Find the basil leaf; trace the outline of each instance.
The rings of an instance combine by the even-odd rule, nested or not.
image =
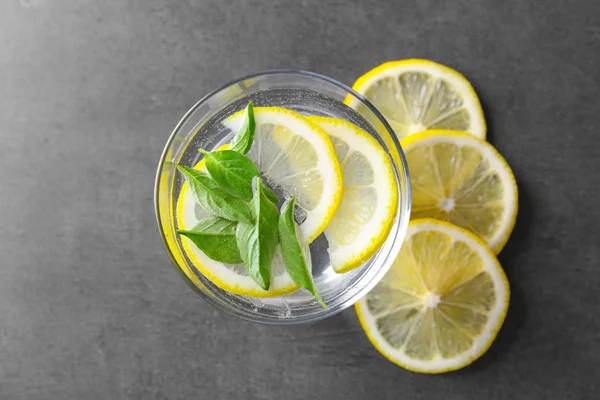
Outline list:
[[[233,197],[220,188],[210,177],[203,173],[188,167],[179,165],[177,167],[187,181],[199,204],[208,212],[231,221],[252,222],[252,216],[247,205],[243,200]]]
[[[255,178],[257,181],[257,186],[253,198],[249,204],[250,210],[254,219],[253,223],[240,222],[237,227],[236,233],[236,237],[241,257],[245,263],[248,274],[262,289],[268,290],[270,286],[271,274],[271,265],[279,239],[278,234],[278,226],[279,212],[275,206],[266,196],[264,192],[265,186],[260,178]]]
[[[230,221],[220,217],[211,216],[198,222],[191,230],[177,230],[178,233],[188,238],[203,252],[211,259],[220,262],[230,264],[238,264],[243,262],[240,255],[235,235],[236,229],[238,222]]]
[[[295,283],[311,292],[324,309],[327,307],[318,294],[312,278],[311,271],[312,267],[311,263],[310,252],[308,245],[303,245],[300,241],[300,233],[297,225],[294,220],[294,216],[295,196],[282,209],[278,224],[281,247],[282,254],[286,270]]]
[[[278,204],[280,200],[279,199],[275,193],[269,188],[265,186],[264,189],[264,193],[268,199],[276,205]]]
[[[253,107],[253,103],[250,101],[247,106],[244,113],[244,118],[242,123],[231,144],[230,149],[237,152],[244,154],[249,152],[253,144],[256,125],[255,122]]]
[[[232,150],[227,150],[208,152],[200,148],[200,151],[206,156],[206,167],[212,179],[225,191],[229,194],[243,199],[247,201],[251,200],[253,196],[252,185],[253,178],[260,176],[259,170],[249,158],[242,154]],[[275,203],[279,202],[277,196],[268,188],[264,187],[265,194],[269,199]]]
[[[199,149],[206,156],[206,168],[212,179],[224,190],[231,195],[249,201],[253,198],[252,187],[252,179],[260,174],[258,170],[251,160],[242,154],[232,150],[228,150],[209,152]]]

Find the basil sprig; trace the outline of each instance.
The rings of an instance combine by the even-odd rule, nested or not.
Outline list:
[[[188,238],[207,256],[216,261],[228,264],[244,263],[248,274],[262,289],[268,290],[271,284],[271,266],[277,246],[280,242],[285,268],[295,283],[311,292],[322,305],[327,308],[317,293],[311,274],[311,260],[308,245],[303,243],[298,226],[294,220],[294,212],[295,198],[288,202],[284,207],[281,214],[276,206],[279,202],[278,198],[264,183],[256,166],[245,154],[249,152],[253,144],[256,126],[254,116],[253,105],[251,101],[245,109],[242,123],[232,142],[229,150],[208,152],[200,149],[205,157],[205,164],[207,173],[184,166],[177,167],[184,177],[197,201],[211,216],[201,221],[189,230],[178,230],[178,233]]]

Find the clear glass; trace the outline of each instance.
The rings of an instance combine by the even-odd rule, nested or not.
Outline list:
[[[406,160],[396,136],[382,115],[362,96],[347,86],[327,77],[314,73],[292,70],[275,70],[252,75],[228,84],[208,95],[192,107],[175,128],[166,145],[158,166],[155,187],[155,208],[159,230],[166,250],[175,268],[192,289],[211,304],[244,319],[268,324],[290,324],[311,322],[331,316],[352,305],[376,285],[389,269],[400,248],[409,221],[411,192]],[[377,139],[389,156],[394,169],[399,200],[396,216],[391,232],[381,249],[361,267],[344,274],[336,274],[330,266],[326,249],[327,244],[322,234],[311,246],[314,279],[317,288],[329,309],[322,308],[307,291],[301,290],[295,293],[272,298],[261,299],[233,294],[220,289],[196,269],[183,250],[176,226],[175,208],[183,181],[175,169],[178,164],[193,167],[201,157],[198,148],[211,150],[230,141],[233,133],[221,124],[225,118],[245,107],[250,99],[256,106],[278,106],[294,110],[304,115],[319,115],[345,119],[360,127]]]

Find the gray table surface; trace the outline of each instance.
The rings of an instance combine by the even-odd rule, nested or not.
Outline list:
[[[600,67],[600,2],[593,0],[569,1],[378,1],[67,0],[4,0],[0,1],[0,369],[0,399],[363,399],[600,399],[600,295],[600,201]],[[508,318],[495,344],[481,360],[459,372],[434,377],[410,373],[388,362],[372,347],[360,329],[353,309],[314,325],[275,328],[243,322],[210,307],[189,290],[170,264],[157,233],[153,207],[153,181],[158,158],[172,128],[193,103],[220,84],[248,73],[275,68],[297,68],[319,72],[350,84],[363,72],[384,61],[412,57],[432,58],[462,71],[475,85],[485,108],[491,141],[512,165],[520,187],[520,211],[516,229],[500,259],[510,279],[513,293]]]

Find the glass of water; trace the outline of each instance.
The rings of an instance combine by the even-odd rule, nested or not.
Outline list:
[[[375,286],[388,270],[400,249],[409,220],[411,191],[406,160],[396,136],[382,115],[361,95],[336,80],[314,73],[295,70],[274,70],[251,75],[232,82],[210,93],[191,108],[177,125],[167,142],[159,163],[155,183],[155,209],[159,229],[166,251],[174,266],[186,283],[199,295],[213,305],[244,319],[269,324],[292,324],[316,321],[338,313],[353,304]],[[234,133],[223,125],[222,121],[236,112],[245,108],[250,100],[255,107],[272,106],[287,108],[304,115],[327,116],[346,120],[363,129],[378,141],[389,157],[394,171],[398,202],[394,223],[386,241],[376,254],[359,268],[343,274],[336,274],[330,265],[326,241],[323,234],[310,245],[313,277],[317,290],[329,308],[322,308],[310,293],[304,290],[276,297],[258,298],[233,294],[221,289],[199,271],[186,253],[177,232],[176,208],[183,181],[176,169],[177,165],[194,167],[202,156],[197,149],[213,150],[230,141]]]

